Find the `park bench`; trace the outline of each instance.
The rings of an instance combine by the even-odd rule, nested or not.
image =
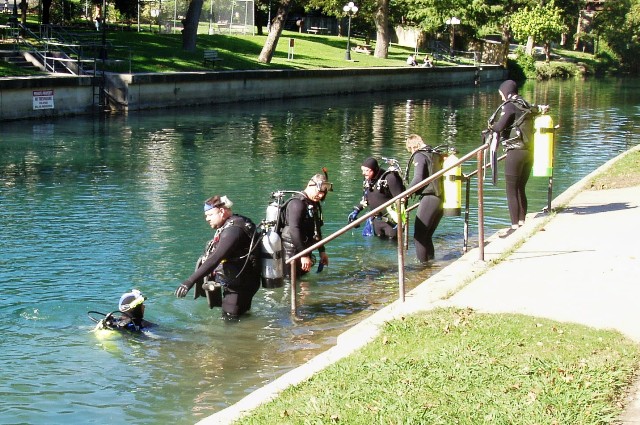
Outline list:
[[[218,56],[218,51],[216,50],[204,50],[204,56],[203,63],[206,67],[206,64],[210,61],[214,68],[215,68],[215,63],[219,61],[220,61],[224,60]]]
[[[328,28],[324,27],[310,27],[307,31],[308,33],[312,33],[317,35],[320,34],[327,34],[328,32]]]

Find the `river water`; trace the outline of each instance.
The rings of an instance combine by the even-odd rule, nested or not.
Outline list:
[[[340,228],[361,194],[360,163],[369,156],[397,158],[404,167],[408,158],[402,141],[410,133],[419,133],[430,144],[451,143],[463,154],[478,146],[486,120],[500,101],[495,84],[473,88],[456,88],[276,102],[146,112],[100,118],[85,117],[3,123],[0,144],[0,282],[2,286],[0,360],[0,423],[81,423],[190,424],[225,407],[334,344],[338,334],[397,297],[395,244],[361,236],[359,228],[329,244],[330,267],[304,278],[300,291],[300,320],[291,318],[288,287],[257,292],[251,314],[236,324],[221,321],[219,309],[209,310],[203,299],[175,299],[173,289],[190,274],[212,232],[203,219],[202,202],[212,194],[226,194],[235,202],[234,211],[261,221],[272,190],[301,190],[310,176],[326,167],[335,188],[324,205],[326,235]],[[554,188],[555,196],[612,157],[637,144],[640,131],[640,80],[577,81],[526,84],[521,92],[528,100],[549,105],[558,128]],[[148,296],[146,318],[159,325],[146,336],[96,335],[87,311],[115,311],[120,294],[136,287]],[[408,252],[407,281],[410,289],[462,254],[462,218],[445,217],[436,234],[437,261],[425,269],[414,262],[412,249]],[[503,178],[496,186],[486,185],[485,210],[488,234],[508,224]],[[531,211],[540,211],[547,203],[547,178],[532,178],[528,187]],[[473,246],[477,245],[475,219],[471,224]],[[476,162],[465,165],[465,173],[472,170]]]

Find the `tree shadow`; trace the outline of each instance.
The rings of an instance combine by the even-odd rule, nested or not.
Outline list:
[[[628,203],[616,202],[618,203],[614,203],[595,205],[573,206],[560,210],[559,213],[566,214],[573,214],[582,215],[616,211],[624,210],[638,207],[633,206]]]

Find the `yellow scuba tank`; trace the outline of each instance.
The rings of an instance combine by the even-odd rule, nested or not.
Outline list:
[[[404,201],[402,201],[401,204],[401,209],[400,214],[399,216],[396,209],[396,205],[395,203],[387,207],[386,210],[388,215],[396,224],[401,223],[405,224],[406,220],[406,209]]]
[[[534,122],[534,153],[533,176],[540,177],[551,177],[553,170],[554,133],[554,126],[553,119],[548,115],[544,114],[537,117]]]
[[[461,205],[462,189],[461,185],[462,181],[462,170],[460,165],[459,165],[443,173],[444,199],[444,216],[457,216],[461,214]],[[446,169],[458,161],[458,157],[454,153],[450,153],[445,159],[443,163],[443,169]]]

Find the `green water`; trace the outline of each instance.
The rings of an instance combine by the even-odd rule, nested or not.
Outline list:
[[[301,190],[310,176],[326,166],[335,189],[324,204],[325,235],[339,229],[361,194],[360,163],[368,156],[397,158],[404,167],[408,158],[402,141],[409,133],[419,133],[429,144],[453,143],[463,155],[481,143],[479,133],[500,100],[495,85],[478,87],[388,93],[363,96],[315,98],[298,101],[248,104],[140,113],[102,118],[84,117],[3,123],[0,144],[0,283],[2,287],[0,361],[0,423],[161,423],[190,424],[225,407],[335,343],[336,335],[397,297],[395,244],[373,238],[362,238],[358,229],[332,242],[327,249],[331,264],[323,273],[306,276],[300,288],[300,321],[291,318],[288,288],[258,291],[251,314],[235,325],[219,320],[219,310],[209,310],[203,300],[175,299],[172,291],[187,276],[212,233],[202,216],[202,201],[214,194],[225,194],[235,202],[234,211],[261,221],[272,190]],[[640,83],[637,79],[527,84],[522,91],[526,99],[552,105],[551,114],[558,125],[554,193],[558,194],[610,158],[638,143],[640,128]],[[88,310],[107,312],[117,308],[119,296],[135,286],[147,294],[147,318],[160,325],[147,337],[100,337],[93,332]],[[426,269],[414,263],[412,248],[408,254],[407,284],[411,288],[462,254],[462,220],[445,217],[436,233],[436,262]],[[509,224],[502,178],[497,187],[486,186],[485,212],[488,233]],[[528,187],[531,212],[546,206],[547,179],[532,178]],[[474,220],[471,224],[472,246],[476,244]]]

